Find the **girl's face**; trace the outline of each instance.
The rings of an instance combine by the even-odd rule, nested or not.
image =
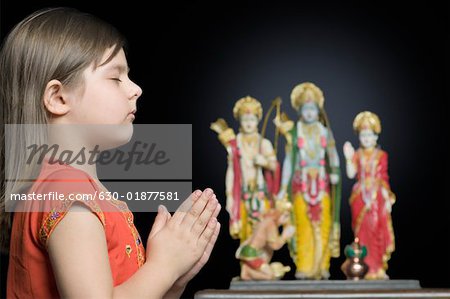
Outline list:
[[[128,66],[124,51],[120,50],[115,57],[105,64],[94,69],[91,67],[84,71],[84,85],[82,89],[82,94],[78,101],[78,105],[71,106],[71,120],[77,124],[99,124],[118,125],[131,123],[134,119],[133,113],[136,111],[136,102],[142,93],[141,88],[128,78]],[[106,60],[112,50],[111,49],[105,53],[103,61]]]
[[[360,145],[364,148],[371,148],[376,146],[377,144],[378,135],[374,133],[371,129],[364,129],[360,131],[359,136]]]
[[[90,125],[91,130],[88,142],[93,141],[97,144],[101,143],[103,148],[112,148],[128,142],[131,138],[133,132],[133,128],[132,124],[136,110],[136,102],[142,93],[141,88],[128,78],[128,66],[124,51],[120,50],[109,62],[96,68],[90,67],[84,71],[83,76],[84,84],[71,94],[72,102],[67,118],[66,122],[71,124]],[[110,56],[112,49],[106,51],[102,61],[104,61]]]
[[[243,132],[243,133],[248,134],[257,132],[258,122],[258,118],[255,114],[249,113],[244,113],[240,118],[240,125]]]
[[[311,102],[308,102],[301,106],[300,115],[302,120],[307,123],[312,123],[318,120],[319,111],[318,107],[315,103]]]

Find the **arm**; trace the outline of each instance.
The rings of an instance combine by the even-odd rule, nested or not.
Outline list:
[[[286,243],[288,239],[292,238],[295,232],[295,228],[291,225],[285,225],[287,224],[283,225],[283,230],[281,234],[278,232],[278,228],[275,225],[271,227],[269,232],[269,236],[275,236],[273,237],[272,238],[273,242],[269,242],[270,246],[273,250],[278,250]],[[271,240],[270,237],[269,240]]]
[[[225,183],[226,187],[226,209],[230,215],[232,214],[233,198],[233,187],[234,177],[233,164],[232,151],[230,147],[228,145],[227,149],[228,155],[227,162],[228,160],[227,166]]]
[[[355,151],[350,142],[346,141],[343,148],[344,155],[346,159],[346,168],[347,176],[351,179],[352,179],[356,176],[357,168],[356,170],[355,155]]]
[[[282,172],[281,187],[280,193],[278,197],[281,199],[287,191],[288,186],[290,178],[291,178],[292,171],[291,158],[291,152],[287,147],[284,161],[283,162]]]
[[[168,271],[159,271],[165,269],[165,265],[160,265],[155,261],[148,261],[127,281],[121,285],[114,288],[110,266],[104,229],[98,218],[85,207],[74,204],[66,215],[55,228],[48,242],[48,250],[60,296],[66,298],[123,298],[127,297],[142,298],[159,298],[163,296],[174,282],[176,277]]]
[[[48,243],[48,251],[53,267],[58,288],[62,297],[77,298],[161,298],[172,286],[176,281],[190,271],[195,264],[200,260],[212,238],[218,224],[215,218],[211,218],[218,205],[217,199],[212,194],[198,191],[192,197],[193,204],[190,208],[186,200],[164,227],[148,241],[147,261],[134,275],[121,285],[113,287],[105,236],[99,220],[91,213],[68,213],[55,228]],[[72,206],[71,211],[77,208]]]
[[[267,238],[269,247],[273,250],[278,250],[285,244],[286,240],[279,234],[278,229],[275,223],[273,221],[267,228]]]
[[[382,194],[386,201],[386,207],[390,213],[391,206],[395,203],[396,199],[396,196],[391,190],[389,182],[388,167],[388,154],[385,152],[383,152],[380,157],[380,159],[378,169],[380,178],[382,182]]]
[[[189,272],[184,275],[177,280],[169,291],[164,295],[163,299],[181,298],[181,296],[184,291],[187,284],[203,267],[209,259],[211,253],[214,247],[214,245],[218,237],[220,230],[220,223],[217,223],[217,225],[213,235],[209,243],[208,244],[204,253],[200,259]],[[220,205],[218,205],[212,217],[217,217],[220,211]],[[167,212],[168,216],[168,219],[170,219],[170,213]],[[152,231],[153,233],[153,226]]]
[[[255,164],[275,172],[277,165],[277,161],[275,153],[272,145],[270,141],[266,139],[263,139],[261,145],[261,155],[257,155],[255,158]]]
[[[283,122],[280,117],[276,117],[273,121],[276,127],[280,132],[286,139],[285,154],[285,158],[283,162],[282,168],[281,183],[281,187],[279,193],[277,197],[281,199],[285,196],[291,176],[292,172],[291,159],[293,158],[292,155],[293,138],[291,132],[294,127],[294,122],[290,120],[289,121],[286,115]]]
[[[339,157],[336,148],[335,141],[331,132],[331,130],[327,130],[327,148],[326,148],[330,166],[331,169],[330,180],[333,185],[335,185],[339,182],[340,166]]]

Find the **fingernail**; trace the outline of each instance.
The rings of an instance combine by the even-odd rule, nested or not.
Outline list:
[[[160,204],[158,207],[158,212],[160,213],[164,212],[164,206]]]
[[[208,188],[205,190],[205,194],[208,196],[210,196],[213,192],[213,190],[209,188]]]
[[[200,196],[202,192],[200,190],[196,190],[194,193],[195,198],[196,197],[199,197]]]

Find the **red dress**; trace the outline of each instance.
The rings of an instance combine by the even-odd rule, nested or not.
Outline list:
[[[133,275],[145,263],[145,250],[138,232],[133,224],[133,215],[126,203],[118,200],[99,200],[98,196],[96,200],[25,200],[18,203],[20,210],[29,212],[15,212],[12,226],[7,284],[7,298],[60,298],[58,292],[49,257],[47,250],[48,240],[56,226],[63,218],[72,204],[79,201],[92,211],[103,225],[107,244],[109,260],[112,273],[114,286],[120,285]],[[71,194],[98,194],[103,191],[86,172],[66,165],[43,163],[39,177],[33,185],[28,193],[48,194],[52,192],[63,194],[67,197]]]
[[[350,200],[352,215],[352,225],[355,236],[359,238],[362,245],[366,245],[368,254],[365,260],[369,267],[369,273],[376,273],[387,268],[387,262],[390,258],[391,253],[394,251],[395,242],[390,212],[386,208],[386,201],[393,201],[395,197],[390,188],[388,173],[388,154],[384,151],[380,149],[375,149],[372,153],[366,154],[361,150],[357,151],[354,157],[354,162],[357,167],[358,180],[354,186]],[[389,197],[385,198],[381,189],[385,189]]]

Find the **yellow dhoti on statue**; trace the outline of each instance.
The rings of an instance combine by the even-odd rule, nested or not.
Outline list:
[[[301,193],[294,194],[294,207],[293,214],[294,225],[297,229],[291,245],[295,249],[290,251],[296,266],[296,278],[326,278],[329,276],[330,254],[330,232],[332,227],[330,197],[328,193],[324,194],[321,200],[317,205],[320,206],[320,210],[316,211],[317,215],[314,221],[311,215],[311,206],[306,202]]]

